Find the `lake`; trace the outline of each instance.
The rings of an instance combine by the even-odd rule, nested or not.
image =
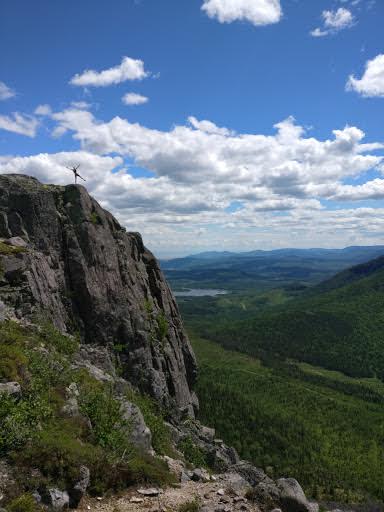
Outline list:
[[[213,297],[215,296],[227,294],[228,292],[224,290],[210,289],[184,289],[186,290],[176,291],[173,292],[175,296],[184,297],[200,297],[209,296]]]

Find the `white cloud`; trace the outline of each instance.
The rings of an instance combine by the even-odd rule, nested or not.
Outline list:
[[[149,100],[149,98],[139,94],[135,93],[126,93],[122,98],[122,102],[126,105],[141,105],[147,103]]]
[[[224,127],[219,127],[215,124],[209,120],[205,120],[199,121],[193,116],[188,117],[188,121],[194,128],[203,132],[208,133],[217,134],[226,136],[235,133]]]
[[[339,8],[333,11],[329,10],[325,10],[322,12],[323,24],[322,28],[318,27],[309,33],[314,37],[321,37],[336,33],[344,29],[352,27],[355,23],[355,19],[351,11],[345,8]]]
[[[354,243],[373,243],[384,232],[384,209],[342,208],[343,201],[358,201],[384,198],[384,179],[375,178],[355,185],[354,180],[373,168],[384,173],[384,158],[376,153],[384,149],[382,144],[374,142],[364,143],[364,133],[355,126],[334,131],[330,139],[322,140],[309,136],[291,117],[275,125],[276,133],[272,135],[245,133],[239,134],[207,120],[200,121],[191,116],[186,126],[176,126],[168,131],[154,130],[118,117],[106,122],[97,119],[88,111],[71,108],[51,115],[56,124],[55,130],[70,133],[81,146],[80,151],[0,159],[0,172],[22,172],[34,175],[44,182],[71,183],[72,176],[65,166],[79,163],[89,191],[129,229],[141,231],[156,251],[165,254],[220,248],[249,250],[258,245],[264,247],[330,245],[339,246]],[[130,166],[151,170],[150,177],[136,177]],[[324,205],[336,203],[339,210],[327,210]],[[234,211],[227,207],[236,202],[240,206]]]
[[[36,115],[43,116],[49,116],[52,114],[52,110],[49,104],[43,104],[36,107],[36,108],[34,112]]]
[[[328,35],[328,32],[323,30],[318,27],[310,32],[310,36],[311,35],[314,37],[322,37]]]
[[[256,26],[272,24],[279,22],[282,16],[282,12],[280,0],[204,0],[202,8],[210,18],[215,18],[222,23],[230,23],[237,20],[249,22]]]
[[[6,100],[16,96],[16,92],[5,84],[4,82],[0,81],[0,100]]]
[[[350,27],[354,22],[354,18],[351,12],[347,9],[344,8],[340,8],[335,11],[323,11],[324,24],[326,28],[338,30],[344,29]]]
[[[16,112],[12,116],[0,115],[0,129],[12,132],[30,137],[35,137],[39,123],[37,119],[31,116],[23,115]]]
[[[130,80],[142,80],[150,74],[144,70],[144,62],[141,60],[133,59],[129,57],[123,57],[121,64],[102,71],[87,70],[80,74],[76,74],[70,81],[70,84],[78,86],[89,87],[87,86],[98,87],[103,87],[121,83]]]
[[[384,54],[380,54],[373,59],[367,62],[363,76],[359,79],[352,75],[349,78],[346,86],[347,90],[353,90],[365,97],[384,97]]]
[[[92,105],[90,103],[83,101],[72,101],[71,103],[71,107],[82,110],[82,109],[86,110],[90,108],[91,108]]]
[[[152,171],[158,176],[165,176],[177,183],[199,183],[209,177],[209,182],[226,186],[226,182],[240,186],[244,184],[248,195],[253,190],[265,186],[276,193],[284,186],[291,188],[293,196],[304,194],[306,184],[328,181],[333,182],[348,176],[355,176],[379,164],[383,158],[365,153],[382,148],[380,144],[369,145],[361,144],[365,134],[357,128],[348,126],[341,130],[334,130],[334,139],[323,141],[305,137],[305,130],[296,124],[292,117],[276,125],[277,133],[272,136],[249,134],[235,134],[226,128],[218,128],[213,122],[191,119],[194,127],[176,126],[170,131],[161,131],[147,128],[139,124],[117,117],[106,123],[96,120],[90,112],[70,109],[53,115],[59,126],[72,132],[75,139],[79,141],[84,149],[101,154],[116,153],[133,158],[136,164]]]

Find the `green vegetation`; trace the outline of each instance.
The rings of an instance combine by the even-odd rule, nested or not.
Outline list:
[[[183,454],[185,458],[185,460],[194,466],[199,467],[208,467],[208,462],[204,453],[192,440],[191,437],[188,436],[179,443],[178,448]]]
[[[171,442],[170,433],[164,422],[165,421],[164,412],[156,402],[151,398],[147,396],[133,392],[128,394],[128,399],[133,403],[138,406],[142,413],[146,424],[152,432],[152,445],[156,452],[168,455],[169,456],[175,456],[175,455]]]
[[[309,293],[303,298],[288,302],[282,307],[271,308],[257,313],[245,319],[225,318],[210,324],[194,322],[193,327],[198,333],[221,344],[226,348],[239,350],[267,361],[284,360],[290,358],[331,369],[341,371],[348,375],[358,377],[377,377],[384,380],[384,343],[382,334],[384,327],[384,258],[355,268],[358,272],[358,278],[343,279],[339,276]],[[332,282],[336,287],[342,279],[343,285],[333,289]],[[356,274],[350,271],[347,275]]]
[[[5,243],[1,241],[0,242],[0,255],[4,256],[16,254],[26,252],[26,248],[22,247],[16,247]]]
[[[0,396],[0,457],[8,459],[18,469],[17,476],[20,498],[8,504],[14,512],[31,512],[28,508],[28,493],[48,485],[69,487],[78,479],[80,466],[85,465],[90,469],[91,475],[90,493],[98,494],[111,490],[118,490],[139,482],[149,482],[159,485],[172,482],[166,463],[159,459],[139,452],[129,441],[130,424],[121,417],[120,402],[114,397],[111,385],[98,382],[85,370],[72,370],[71,361],[78,347],[78,340],[61,335],[48,322],[42,322],[39,327],[25,327],[13,322],[1,322],[0,329],[0,381],[14,380],[20,383],[22,390],[21,396]],[[69,417],[62,412],[66,400],[66,390],[71,383],[76,383],[80,414]],[[144,398],[137,394],[137,400],[148,404],[147,418],[151,418],[152,426],[158,426],[155,436],[158,450],[164,449],[167,441],[165,432],[161,431],[160,421]],[[32,472],[33,467],[40,472]]]
[[[384,418],[383,411],[384,389],[382,383],[374,379],[354,379],[339,373],[299,364],[278,364],[268,368],[258,360],[243,354],[228,351],[213,342],[195,338],[193,344],[200,366],[200,375],[197,388],[201,407],[201,420],[217,428],[217,435],[236,448],[243,457],[262,467],[275,477],[290,476],[298,479],[309,495],[317,499],[328,499],[352,502],[362,501],[369,496],[384,501]]]
[[[200,400],[202,421],[215,427],[218,435],[236,448],[243,457],[262,467],[272,476],[292,476],[297,478],[314,498],[349,502],[364,501],[369,497],[384,501],[384,447],[383,443],[384,425],[384,258],[380,258],[355,266],[312,288],[297,275],[290,285],[280,286],[284,275],[272,276],[277,267],[270,269],[271,279],[264,288],[259,278],[249,280],[245,292],[236,291],[219,297],[179,298],[179,304],[188,329],[193,338],[200,369],[197,389]],[[215,283],[215,288],[225,288],[226,284]],[[191,287],[200,287],[198,281]]]
[[[166,318],[163,311],[162,311],[157,315],[156,322],[157,323],[156,334],[157,338],[162,345],[164,344],[165,339],[168,334],[168,328],[169,328],[167,319]]]
[[[179,506],[178,508],[178,512],[198,512],[200,509],[200,503],[198,499],[199,498],[197,498],[193,500],[185,503]]]
[[[30,494],[24,494],[13,500],[8,504],[7,509],[8,512],[35,512],[40,509],[36,503],[34,497]]]
[[[151,330],[151,339],[152,343],[157,343],[163,350],[168,333],[169,325],[165,315],[162,310],[155,314],[153,303],[151,300],[144,300],[144,308]]]
[[[99,215],[95,212],[95,211],[91,213],[90,218],[90,222],[95,225],[102,225],[102,221]]]

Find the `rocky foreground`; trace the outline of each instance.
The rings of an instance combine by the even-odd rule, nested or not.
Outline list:
[[[248,482],[238,474],[233,472],[219,475],[212,475],[208,481],[204,478],[199,481],[190,480],[185,481],[174,487],[163,490],[154,488],[142,488],[132,489],[120,497],[86,499],[82,502],[80,510],[91,510],[103,512],[137,512],[142,511],[161,512],[181,510],[187,512],[197,510],[204,512],[233,512],[237,511],[250,512],[259,512],[261,504],[256,502],[257,498],[254,494]],[[286,510],[309,510],[313,512],[318,512],[318,506],[307,502],[303,493],[296,481],[292,479],[286,480],[282,479],[280,483],[280,490],[285,492],[285,500],[282,506]],[[282,509],[276,508],[270,508],[276,512]]]

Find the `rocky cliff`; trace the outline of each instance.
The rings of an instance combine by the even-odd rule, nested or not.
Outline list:
[[[77,185],[62,186],[44,185],[35,179],[24,175],[1,175],[0,180],[0,243],[3,248],[0,252],[0,314],[9,311],[18,318],[31,319],[42,315],[52,321],[59,330],[69,333],[79,332],[84,344],[118,348],[122,376],[141,390],[150,394],[164,405],[193,416],[198,401],[191,389],[196,377],[196,365],[195,358],[181,321],[176,303],[155,258],[144,246],[140,234],[128,232],[88,194],[84,187]]]
[[[235,450],[216,437],[214,429],[203,426],[193,417],[198,405],[192,389],[196,374],[196,362],[171,292],[154,257],[144,246],[138,233],[129,233],[80,186],[73,185],[64,187],[43,185],[33,178],[21,175],[0,176],[0,512],[30,512],[60,511],[84,506],[84,501],[93,496],[92,508],[101,512],[118,509],[144,512],[157,503],[153,511],[178,510],[199,510],[206,512],[268,512],[281,506],[281,512],[318,512],[317,504],[309,503],[296,479],[280,479],[275,482],[262,471],[241,460]],[[164,490],[133,487],[148,484],[165,486],[170,483],[174,486]],[[128,493],[118,502],[114,490]],[[112,493],[111,501],[100,501]]]

